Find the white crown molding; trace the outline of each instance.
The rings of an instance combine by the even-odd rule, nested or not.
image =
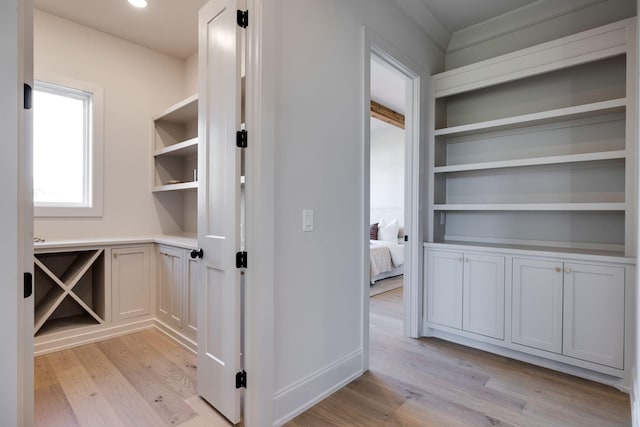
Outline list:
[[[454,52],[503,35],[561,16],[566,15],[606,0],[540,0],[529,5],[522,7],[453,33],[446,53]],[[412,0],[395,0],[399,2]],[[422,2],[416,0],[412,2]]]
[[[444,52],[446,52],[450,42],[451,34],[426,6],[423,0],[393,0],[405,13],[423,29],[429,38],[433,40],[436,45]]]

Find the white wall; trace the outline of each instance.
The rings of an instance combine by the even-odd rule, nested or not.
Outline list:
[[[471,27],[458,31],[452,35],[446,57],[446,68],[451,69],[562,37],[630,17],[636,16],[636,0],[541,0],[530,5]]]
[[[183,82],[184,88],[184,96],[187,97],[192,95],[198,92],[198,56],[196,51],[194,54],[184,60],[184,78]]]
[[[370,223],[376,223],[383,217],[387,222],[397,217],[400,226],[404,226],[404,181],[405,177],[404,170],[405,133],[403,129],[389,125],[383,129],[371,131],[370,140]]]
[[[155,234],[163,231],[169,233],[178,231],[178,227],[162,205],[155,200],[151,193],[151,118],[184,97],[184,61],[174,58],[41,11],[35,10],[34,45],[35,74],[52,74],[95,84],[104,88],[104,216],[100,218],[72,219],[35,219],[35,235],[46,239]]]
[[[365,163],[364,118],[368,113],[363,101],[365,97],[363,35],[363,24],[422,68],[422,118],[427,116],[426,96],[430,73],[443,68],[443,55],[417,26],[392,2],[383,0],[311,0],[303,2],[292,0],[271,0],[263,2],[265,10],[274,5],[273,21],[264,23],[276,33],[272,51],[262,51],[262,55],[274,60],[275,92],[272,98],[262,99],[266,116],[274,115],[274,164],[263,164],[249,170],[267,177],[275,173],[274,215],[275,231],[272,251],[274,259],[274,277],[275,419],[282,422],[323,396],[347,379],[359,374],[363,367],[363,305],[365,230],[368,226],[363,208]],[[315,231],[302,232],[302,209],[315,209]],[[254,276],[267,281],[269,275],[253,270]],[[260,147],[267,153],[270,147]]]

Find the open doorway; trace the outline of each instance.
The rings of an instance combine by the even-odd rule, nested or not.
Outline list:
[[[370,152],[370,267],[370,296],[383,294],[392,295],[402,301],[404,275],[405,185],[405,147],[406,81],[406,77],[379,57],[374,54],[371,59],[370,85],[371,89]]]
[[[388,313],[392,312],[395,324],[394,332],[414,337],[418,337],[420,309],[418,253],[420,228],[417,208],[418,204],[414,191],[417,187],[418,176],[414,176],[419,164],[418,148],[419,132],[419,78],[416,72],[376,45],[372,43],[368,60],[370,109],[368,149],[366,153],[369,204],[365,204],[365,214],[368,218],[370,226],[369,264],[368,269],[370,285],[366,292],[368,297],[367,306],[373,310],[365,313],[367,325],[369,319],[374,320],[379,308]]]

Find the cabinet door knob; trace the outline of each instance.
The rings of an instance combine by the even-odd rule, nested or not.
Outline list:
[[[195,259],[196,258],[203,258],[203,250],[202,248],[197,251],[196,250],[192,250],[190,254],[191,258]]]
[[[118,253],[113,253],[113,258],[118,258]]]
[[[555,267],[555,271],[557,272],[561,272],[561,267]]]
[[[572,270],[568,267],[566,269],[565,267],[565,272],[567,273],[571,273]]]
[[[463,258],[461,256],[458,260],[459,262],[463,262]]]

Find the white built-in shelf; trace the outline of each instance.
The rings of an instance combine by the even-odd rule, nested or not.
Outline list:
[[[626,98],[616,99],[551,110],[504,118],[438,129],[434,130],[434,136],[459,136],[501,129],[510,129],[527,125],[536,125],[583,118],[624,111],[626,104]]]
[[[469,247],[479,247],[489,249],[499,253],[505,249],[511,250],[531,252],[551,252],[556,253],[560,252],[570,254],[578,254],[590,256],[603,256],[620,257],[624,256],[624,250],[611,250],[595,248],[587,248],[556,246],[548,246],[537,244],[515,243],[478,242],[476,241],[453,240],[445,240],[438,242],[434,242],[440,245],[450,245],[456,247],[460,246]],[[424,246],[429,246],[429,243],[425,243]],[[628,260],[635,262],[631,259]]]
[[[153,187],[153,192],[181,191],[192,191],[198,189],[198,183],[195,181],[187,182],[157,186]]]
[[[197,117],[198,111],[198,93],[191,96],[171,106],[164,111],[152,119],[155,121],[160,120],[168,122],[183,123],[190,121],[195,117]]]
[[[198,145],[198,139],[199,138],[195,137],[179,143],[174,144],[164,148],[156,150],[154,153],[154,157],[162,156],[171,157],[169,156],[182,157],[191,157],[197,155]]]
[[[36,280],[35,285],[36,293],[45,292],[43,296],[37,298],[34,311],[34,334],[57,331],[55,324],[75,324],[66,316],[53,316],[64,302],[72,300],[80,309],[82,314],[72,314],[89,320],[93,324],[99,324],[104,323],[104,314],[98,314],[105,309],[99,301],[104,301],[104,283],[94,282],[89,278],[88,283],[92,288],[90,293],[96,301],[86,301],[79,295],[86,295],[86,289],[76,290],[76,285],[80,286],[82,279],[89,275],[90,269],[104,267],[97,267],[97,262],[103,254],[104,249],[68,253],[58,258],[50,258],[45,254],[36,256],[34,260],[36,268],[42,273],[38,277],[47,283],[42,283]],[[55,269],[64,271],[61,273],[54,273]],[[60,270],[60,264],[65,268]]]
[[[521,203],[499,204],[434,204],[434,210],[439,211],[624,211],[627,205],[623,203]]]
[[[434,173],[446,173],[467,171],[482,170],[541,165],[562,164],[585,162],[605,160],[624,159],[626,156],[626,150],[611,151],[555,156],[531,158],[499,161],[474,163],[434,167]]]

